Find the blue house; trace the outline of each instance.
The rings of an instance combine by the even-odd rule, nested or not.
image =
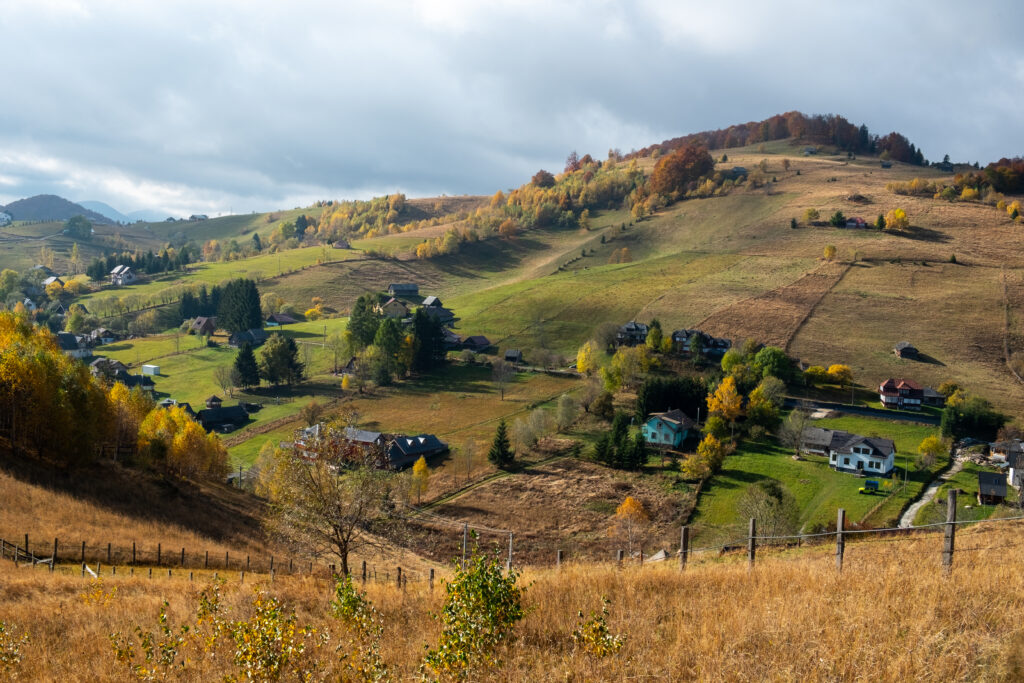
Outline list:
[[[643,437],[648,444],[665,448],[680,448],[687,437],[690,429],[696,426],[695,422],[678,409],[659,413],[652,413],[648,418],[642,428]]]

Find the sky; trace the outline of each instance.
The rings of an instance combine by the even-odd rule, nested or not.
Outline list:
[[[106,202],[122,212],[151,208],[171,215],[241,213],[305,206],[318,199],[364,198],[398,191],[411,197],[491,193],[520,185],[541,167],[558,172],[571,149],[603,158],[611,147],[627,152],[675,136],[760,119],[790,110],[840,114],[878,134],[901,131],[931,159],[986,162],[1024,154],[1022,2],[824,2],[820,0],[721,3],[662,0],[562,2],[556,0],[311,2],[187,0],[157,1],[0,0],[0,204],[41,193]]]

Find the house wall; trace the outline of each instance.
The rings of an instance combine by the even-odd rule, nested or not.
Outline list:
[[[888,476],[894,468],[894,452],[884,458],[880,458],[876,455],[866,455],[854,453],[848,454],[830,451],[829,458],[830,465],[838,470],[854,473],[862,473],[866,475],[883,476]],[[876,468],[869,466],[869,462],[881,462],[881,468]],[[858,469],[857,463],[863,463],[862,469]]]
[[[643,425],[642,431],[645,441],[652,444],[664,446],[677,447],[681,445],[685,438],[687,430],[675,430],[666,423],[658,419],[652,419]]]

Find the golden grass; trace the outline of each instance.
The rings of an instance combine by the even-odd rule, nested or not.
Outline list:
[[[559,570],[526,571],[528,613],[498,668],[472,676],[476,681],[706,680],[1018,680],[1022,672],[1019,652],[1024,634],[1018,616],[1024,602],[1018,567],[1024,559],[1017,525],[961,531],[952,578],[945,577],[939,565],[940,534],[891,543],[848,543],[845,571],[836,573],[830,546],[761,559],[751,571],[741,558],[695,563],[681,574],[674,563],[621,569],[606,565],[565,565]],[[104,578],[102,593],[118,588],[107,604],[81,596],[91,590],[90,580],[12,567],[7,561],[0,566],[0,619],[31,636],[19,671],[26,680],[125,680],[126,672],[113,659],[108,633],[131,631],[137,623],[152,631],[161,600],[168,600],[171,625],[194,621],[195,593],[203,584],[182,578]],[[426,645],[436,643],[438,626],[427,614],[440,608],[443,592],[416,581],[402,591],[390,585],[371,584],[366,588],[386,624],[379,646],[394,680],[414,680]],[[326,615],[329,585],[324,579],[279,577],[271,586],[261,577],[264,586],[298,613],[299,623],[328,628],[336,642],[348,641],[346,629]],[[575,648],[570,639],[581,611],[599,610],[602,596],[611,599],[609,628],[627,639],[619,653],[600,659]],[[230,661],[193,658],[175,680],[213,680],[230,671]],[[239,614],[248,614],[252,578],[243,587],[233,575],[224,589],[224,603]],[[337,665],[332,646],[317,654],[325,666]]]

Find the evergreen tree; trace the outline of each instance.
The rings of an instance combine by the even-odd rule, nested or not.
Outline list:
[[[229,282],[219,293],[219,300],[217,304],[218,318],[218,325],[232,333],[262,328],[262,314],[259,293],[254,281],[247,279],[237,279]]]
[[[613,448],[609,434],[606,433],[601,435],[595,443],[593,455],[594,460],[606,466],[611,466],[613,458]]]
[[[374,311],[374,295],[366,293],[360,296],[354,305],[346,328],[352,333],[352,337],[359,348],[364,348],[373,342],[380,323],[380,318]]]
[[[511,448],[507,432],[507,427],[504,419],[500,419],[497,429],[494,440],[488,453],[488,460],[499,468],[506,469],[513,465],[514,461],[514,454]]]
[[[262,244],[261,239],[258,233],[254,233],[252,239],[252,245],[254,250],[258,252],[262,250]]]
[[[641,470],[646,463],[648,455],[647,444],[642,434],[638,432],[633,439],[630,450],[630,456],[627,468],[631,470]]]
[[[401,349],[402,339],[402,332],[398,322],[392,318],[387,318],[380,323],[374,339],[374,345],[380,349],[384,360],[382,366],[388,374],[388,379],[386,383],[390,383],[391,375],[395,373],[398,363],[398,355]]]
[[[303,381],[304,373],[304,366],[298,359],[298,352],[296,343],[291,337],[287,338],[276,333],[271,335],[262,349],[259,364],[259,376],[276,386],[282,383],[290,384]]]
[[[427,315],[422,309],[418,309],[413,318],[413,328],[416,341],[416,347],[413,359],[413,368],[419,371],[429,370],[441,364],[445,360],[444,338],[441,324],[435,319]]]
[[[245,388],[258,385],[260,381],[260,374],[255,355],[249,343],[244,343],[238,352],[234,363],[234,367],[238,374],[241,386]]]

